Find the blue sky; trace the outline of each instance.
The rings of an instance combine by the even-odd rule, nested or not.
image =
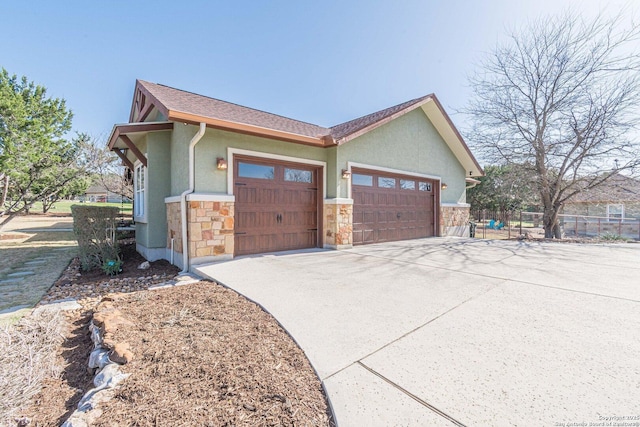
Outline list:
[[[470,94],[466,76],[474,72],[477,62],[501,40],[509,28],[514,28],[543,13],[557,13],[569,7],[591,17],[602,9],[614,13],[626,4],[638,10],[629,0],[505,0],[287,1],[67,1],[4,1],[0,5],[0,66],[45,86],[51,96],[64,97],[74,113],[74,130],[105,138],[114,124],[127,122],[136,78],[163,84],[324,126],[331,126],[428,93],[436,93],[458,127],[465,129],[464,117],[454,112],[464,106]]]

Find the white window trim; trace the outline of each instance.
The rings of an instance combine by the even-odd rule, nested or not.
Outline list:
[[[149,210],[148,199],[149,186],[148,177],[148,168],[143,165],[138,159],[134,164],[134,221],[142,223],[148,223],[148,208]],[[135,211],[136,209],[135,202],[137,199],[136,195],[137,189],[137,169],[141,166],[144,174],[144,182],[145,184],[143,198],[143,215],[137,216]]]
[[[607,204],[607,220],[610,221],[614,220],[616,221],[620,219],[624,221],[625,215],[624,208],[624,204],[620,203],[610,203],[612,204]],[[614,206],[622,208],[620,210],[621,216],[622,217],[618,218],[617,217],[613,218],[611,216],[610,208]]]

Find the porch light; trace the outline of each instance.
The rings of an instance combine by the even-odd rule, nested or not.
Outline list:
[[[219,157],[218,159],[217,157],[217,169],[220,170],[227,170],[228,166],[228,165],[227,161],[223,158]]]
[[[342,172],[342,178],[345,179],[349,179],[351,176],[351,172],[345,169],[343,169]]]
[[[441,189],[444,190],[446,190],[448,186],[447,185],[446,183],[442,183],[441,185]]]

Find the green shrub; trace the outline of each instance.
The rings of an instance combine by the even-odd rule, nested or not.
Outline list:
[[[605,241],[620,242],[625,242],[629,239],[627,239],[619,235],[607,232],[604,233],[600,235],[600,239]]]
[[[79,255],[82,269],[85,271],[103,267],[104,263],[113,260],[119,262],[118,271],[121,264],[116,236],[117,219],[119,210],[117,207],[99,206],[92,206],[72,205],[71,209],[74,221],[74,231],[79,247]]]
[[[104,261],[102,267],[103,272],[108,275],[113,276],[117,274],[122,271],[121,267],[122,265],[122,261],[118,259],[116,260],[109,259]]]

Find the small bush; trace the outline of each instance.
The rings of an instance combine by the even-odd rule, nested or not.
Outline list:
[[[121,263],[119,255],[119,250],[116,237],[117,218],[119,210],[117,207],[101,206],[90,206],[72,205],[71,209],[74,220],[74,231],[79,247],[79,255],[82,269],[85,271],[98,268],[102,268],[104,263],[110,260],[115,260]]]
[[[106,275],[107,274],[113,276],[117,274],[122,271],[122,261],[120,260],[107,260],[103,263],[102,268]]]
[[[604,241],[619,242],[625,242],[629,239],[627,239],[619,235],[607,232],[606,232],[601,235],[600,234],[600,239]]]

